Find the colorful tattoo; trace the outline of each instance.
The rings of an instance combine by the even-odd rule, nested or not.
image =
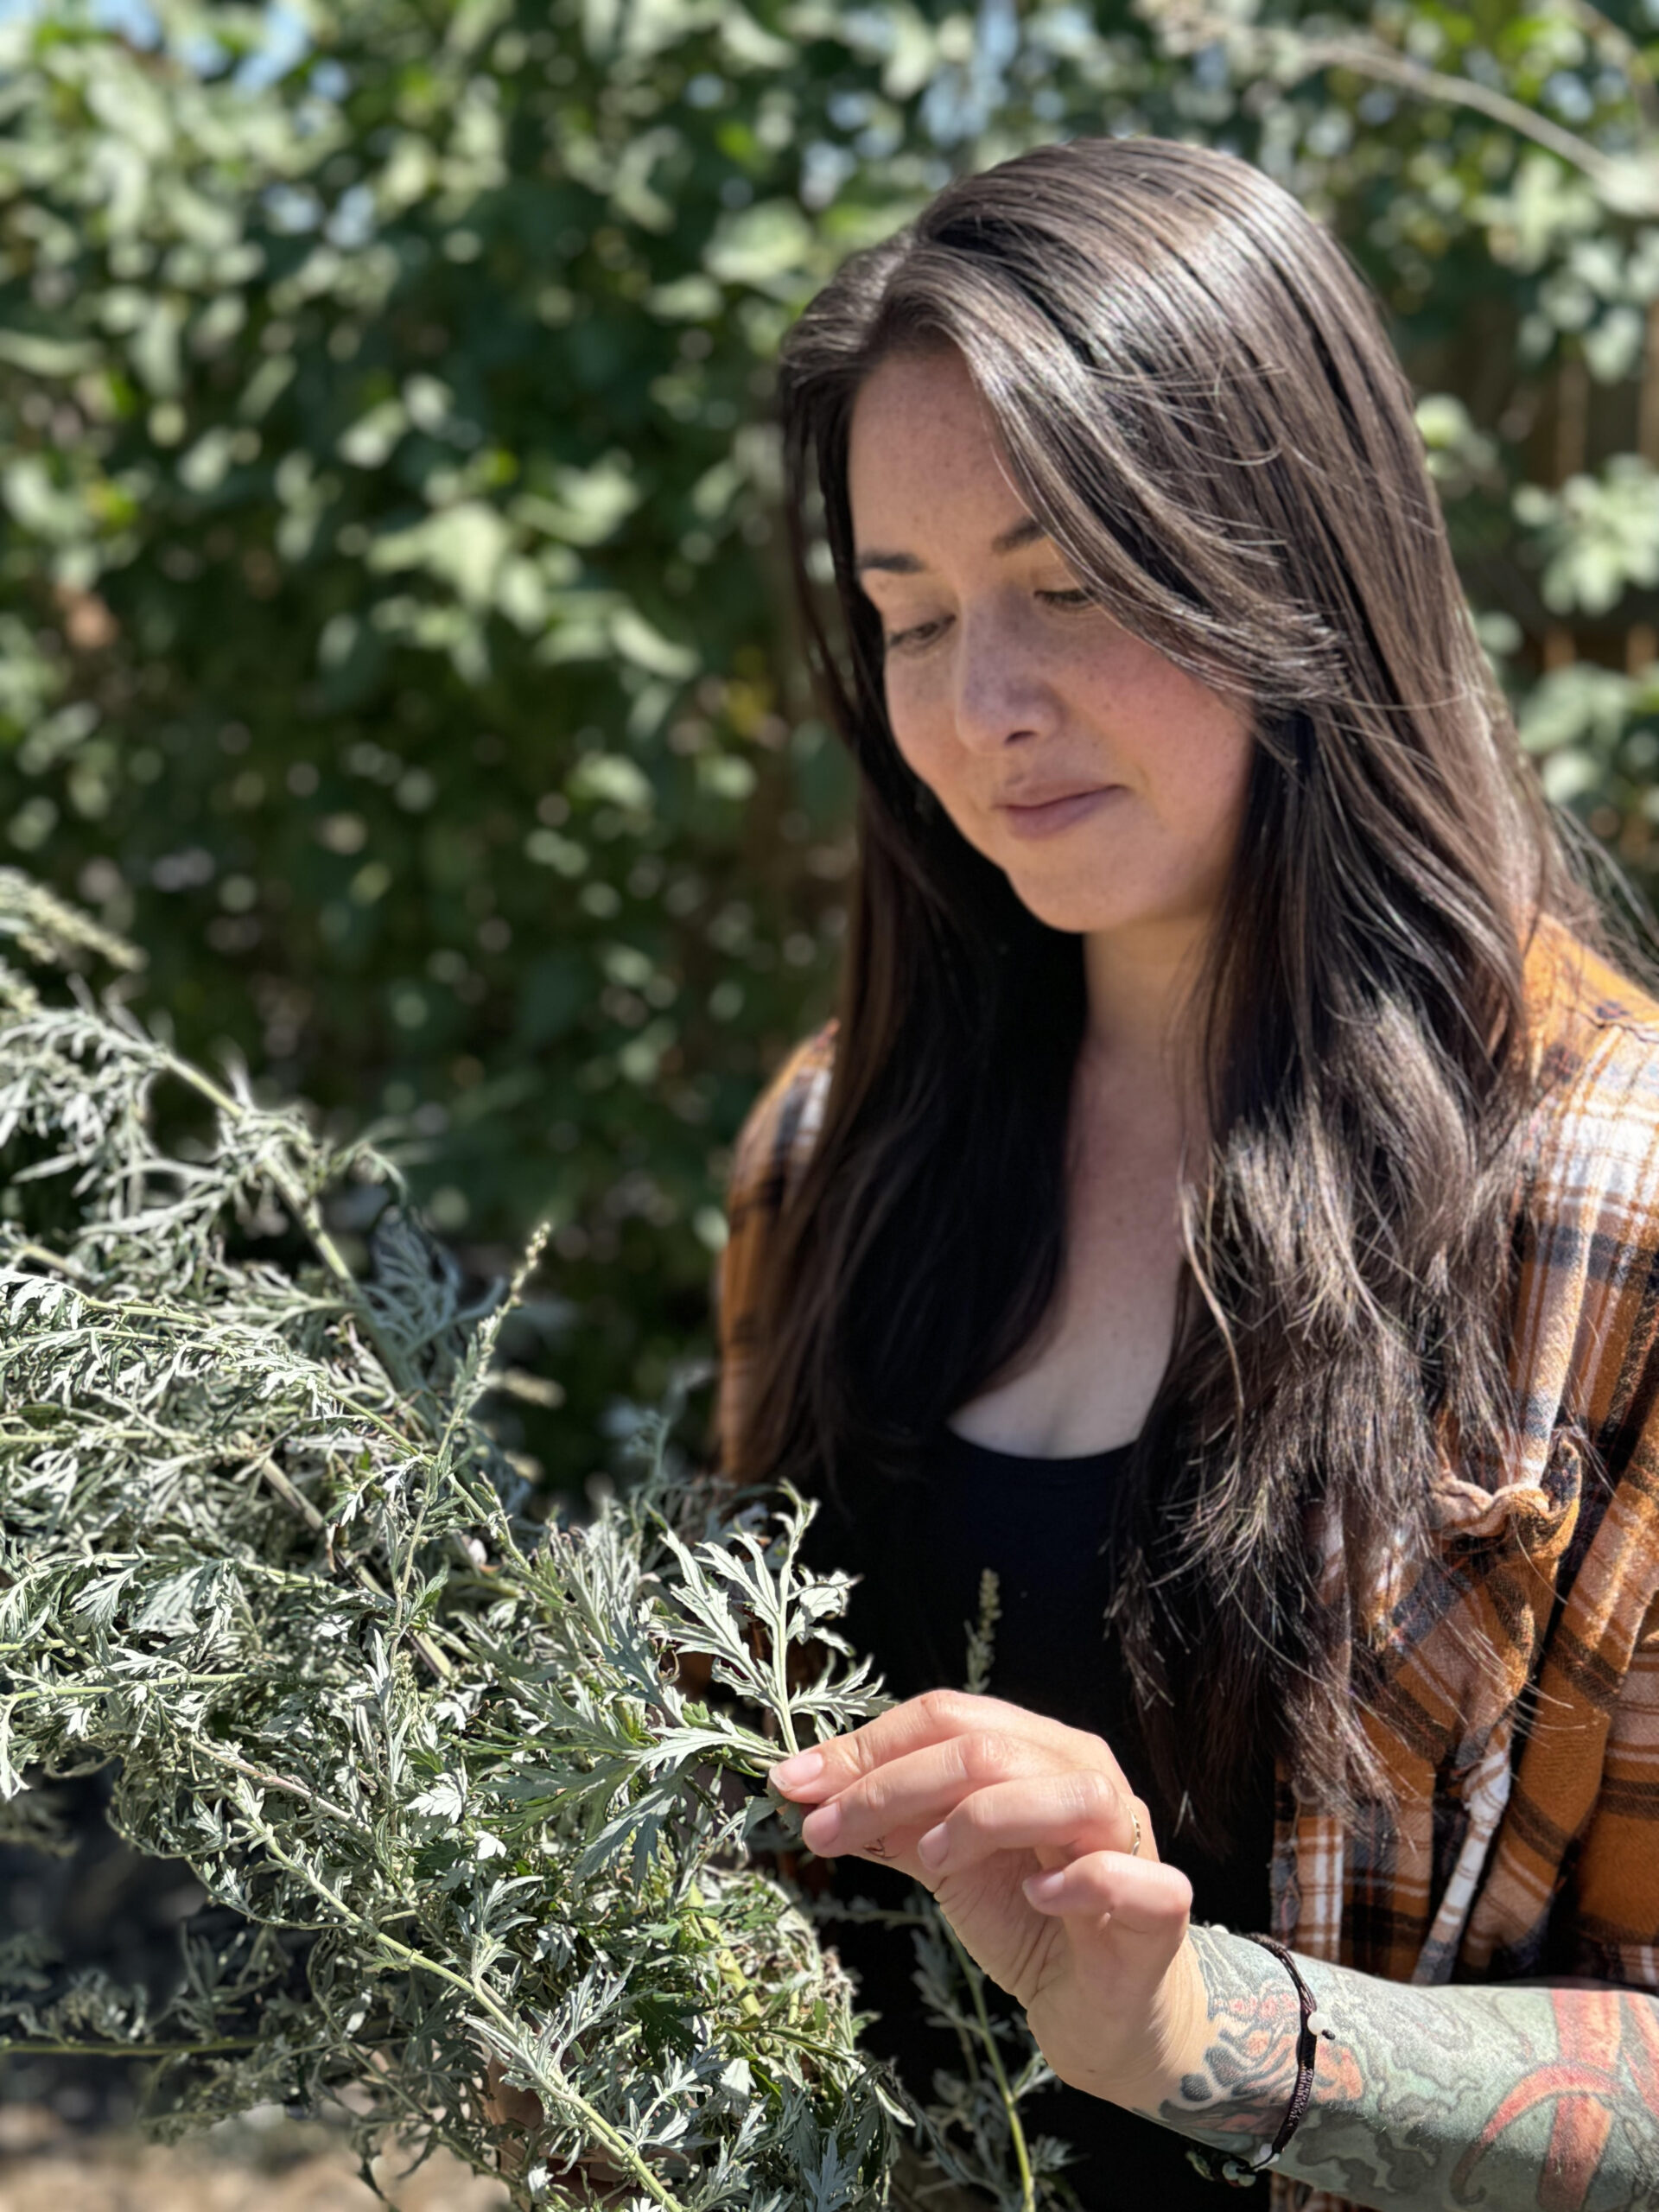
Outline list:
[[[1382,1980],[1298,1956],[1298,1963],[1337,2032],[1319,2044],[1312,2106],[1279,2164],[1287,2175],[1366,2206],[1423,2212],[1469,2205],[1524,2212],[1659,2212],[1659,1995],[1606,1986],[1457,1986],[1426,1988]],[[1289,1978],[1271,1955],[1242,1937],[1199,1928],[1192,1933],[1210,1993],[1213,2036],[1203,2068],[1156,2116],[1173,2129],[1243,2157],[1276,2132],[1295,2082],[1300,2008]]]

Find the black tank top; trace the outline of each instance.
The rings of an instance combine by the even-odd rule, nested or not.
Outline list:
[[[873,1657],[896,1697],[966,1682],[969,1629],[978,1619],[982,1570],[996,1572],[1001,1615],[995,1627],[988,1693],[1103,1736],[1155,1819],[1160,1854],[1194,1882],[1194,1918],[1249,1930],[1268,1925],[1268,1863],[1273,1837],[1273,1765],[1267,1751],[1235,1822],[1235,1848],[1217,1861],[1186,1840],[1140,1748],[1131,1701],[1103,1621],[1118,1574],[1118,1511],[1130,1447],[1057,1460],[995,1452],[944,1428],[920,1452],[916,1480],[864,1487],[845,1511],[825,1504],[808,1541],[809,1557],[860,1574],[845,1625],[855,1649]],[[1222,2192],[1187,2163],[1183,2139],[1153,2123],[1068,2087],[1038,2092],[1022,2108],[1027,2133],[1058,2137],[1078,2155],[1065,2172],[1084,2212],[1218,2212]],[[934,2069],[962,2070],[955,2034],[928,2024],[912,1980],[914,1955],[909,1931],[835,1921],[823,1932],[860,1979],[860,2006],[880,2015],[865,2031],[867,2045],[893,2062],[912,2094],[928,2102]],[[868,1862],[834,1861],[833,1893],[902,1907],[912,1890],[906,1876]]]

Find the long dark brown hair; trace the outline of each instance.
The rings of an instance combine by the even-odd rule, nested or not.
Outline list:
[[[1080,938],[1041,925],[923,791],[898,754],[885,709],[880,625],[855,580],[846,469],[852,406],[873,366],[895,352],[955,347],[988,409],[1027,505],[1114,617],[1207,684],[1250,703],[1255,737],[1243,835],[1211,948],[1197,1027],[1211,1138],[1181,1193],[1186,1267],[1174,1350],[1130,1471],[1131,1544],[1114,1619],[1163,1792],[1213,1841],[1263,1743],[1295,1743],[1301,1788],[1336,1808],[1376,1783],[1359,1718],[1365,1647],[1355,1611],[1400,1555],[1427,1557],[1427,1507],[1439,1459],[1499,1452],[1510,1427],[1504,1325],[1530,1074],[1523,953],[1541,914],[1593,928],[1473,633],[1414,426],[1410,394],[1366,290],[1337,245],[1284,191],[1241,161],[1185,144],[1144,139],[1050,146],[950,186],[903,234],[850,260],[798,323],[784,352],[782,409],[798,592],[818,682],[861,772],[861,855],[835,1068],[820,1138],[781,1220],[755,1354],[753,1414],[728,1457],[746,1476],[786,1476],[810,1493],[900,1475],[932,1428],[1040,1342],[1063,1265],[1068,1103],[1085,1014]],[[1318,1510],[1344,1547],[1348,1604],[1322,1601],[1309,1536]]]

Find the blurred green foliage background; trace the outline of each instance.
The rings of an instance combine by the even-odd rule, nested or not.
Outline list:
[[[803,688],[782,589],[769,393],[780,334],[843,252],[898,226],[950,175],[1048,138],[1096,130],[1191,136],[1259,161],[1332,225],[1380,291],[1407,364],[1471,594],[1548,783],[1649,885],[1659,869],[1659,0],[1360,3],[1317,13],[1276,0],[1101,0],[1095,5],[927,0],[312,0],[276,8],[48,0],[0,12],[0,856],[31,868],[149,950],[135,1002],[194,1054],[233,1054],[342,1123],[404,1117],[410,1173],[435,1224],[482,1273],[505,1265],[535,1220],[553,1219],[542,1357],[514,1416],[553,1481],[573,1483],[603,1458],[607,1421],[709,1339],[707,1297],[728,1144],[766,1070],[829,1006],[851,869],[848,777]]]

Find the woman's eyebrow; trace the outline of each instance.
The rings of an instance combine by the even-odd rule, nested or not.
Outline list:
[[[905,552],[873,550],[857,553],[854,567],[859,575],[872,570],[908,575],[925,573],[925,564],[915,555]],[[1047,535],[1044,525],[1034,517],[1026,516],[1001,533],[992,541],[990,550],[999,556],[1017,550]]]

